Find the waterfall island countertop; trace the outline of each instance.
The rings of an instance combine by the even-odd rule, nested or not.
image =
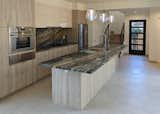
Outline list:
[[[50,69],[52,73],[52,100],[54,104],[61,105],[65,105],[72,108],[83,110],[87,105],[98,93],[101,88],[110,80],[112,76],[116,71],[116,69],[118,65],[119,56],[123,53],[126,46],[122,45],[111,45],[110,50],[106,51],[102,46],[97,46],[78,52],[80,53],[75,53],[47,61],[40,64],[43,67]]]
[[[90,73],[89,74],[94,72],[107,62],[115,55],[121,52],[126,46],[124,45],[111,45],[110,49],[107,51],[103,50],[105,49],[101,47],[103,46],[97,46],[90,48],[86,50],[80,51],[82,52],[75,53],[61,57],[56,58],[48,61],[42,62],[40,65],[43,67],[51,69],[54,67],[54,68],[66,70],[70,71],[86,73]]]

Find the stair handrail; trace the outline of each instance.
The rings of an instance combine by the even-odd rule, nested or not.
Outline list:
[[[124,42],[125,30],[125,24],[124,22],[121,30],[120,41],[121,44],[125,43]]]

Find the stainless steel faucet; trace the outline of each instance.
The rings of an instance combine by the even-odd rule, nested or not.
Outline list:
[[[104,45],[105,50],[109,50],[110,46],[110,42],[109,44],[110,40],[109,29],[110,25],[109,23],[105,29],[104,34],[103,32]]]

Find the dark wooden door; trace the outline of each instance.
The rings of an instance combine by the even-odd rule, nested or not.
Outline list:
[[[129,52],[130,54],[139,55],[145,55],[146,41],[146,20],[130,20],[130,31],[129,35],[130,33],[129,44]]]

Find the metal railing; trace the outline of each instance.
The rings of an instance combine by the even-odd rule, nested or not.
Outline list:
[[[121,30],[120,41],[121,45],[122,44],[124,43],[125,31],[125,24],[124,22]]]

